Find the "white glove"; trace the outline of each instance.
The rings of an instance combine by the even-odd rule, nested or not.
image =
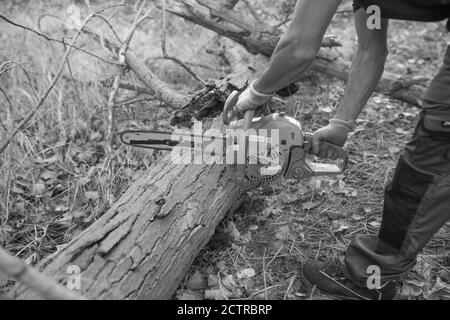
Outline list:
[[[254,89],[254,83],[258,80],[254,80],[248,87],[248,88],[241,93],[236,104],[235,109],[239,111],[244,112],[248,110],[254,110],[266,103],[272,98],[273,94],[265,94],[258,91]]]

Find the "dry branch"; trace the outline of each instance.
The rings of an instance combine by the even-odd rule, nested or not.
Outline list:
[[[113,146],[115,130],[115,101],[120,85],[123,76],[126,70],[126,52],[128,51],[131,40],[136,30],[140,24],[146,20],[149,16],[149,11],[142,15],[141,14],[144,9],[146,3],[143,1],[141,6],[136,14],[133,24],[128,33],[125,40],[123,41],[119,50],[117,54],[117,60],[120,65],[114,78],[112,89],[107,103],[108,113],[108,120],[107,139],[109,150],[110,152]],[[116,33],[116,38],[120,40],[120,39]],[[105,18],[105,21],[109,24]],[[111,29],[114,30],[112,27],[111,25]]]
[[[162,20],[162,28],[161,47],[163,56],[161,57],[164,59],[170,60],[174,62],[180,66],[187,71],[190,75],[204,86],[206,86],[207,83],[198,75],[184,62],[178,58],[174,56],[168,54],[167,48],[166,45],[166,17],[165,0],[162,0],[162,9],[163,13]]]
[[[59,65],[58,70],[56,74],[42,96],[37,103],[23,120],[19,124],[0,146],[0,153],[2,153],[20,130],[22,130],[42,105],[51,91],[61,76],[65,65],[68,58],[81,33],[90,20],[98,14],[117,5],[113,5],[100,10],[88,16],[81,26],[77,32],[72,38],[71,42],[69,46],[66,50],[64,55]]]
[[[19,259],[12,256],[0,247],[0,271],[10,277],[14,278],[31,289],[44,299],[55,300],[81,300],[85,298],[59,284],[55,281],[32,268],[27,265]]]
[[[131,48],[130,48],[124,53],[126,65],[135,73],[137,77],[148,89],[148,93],[153,95],[157,99],[170,105],[175,107],[179,107],[183,105],[187,98],[185,95],[173,89],[166,83],[158,78],[146,65],[146,64],[135,56]],[[84,32],[90,35],[95,40],[100,43],[102,42],[112,51],[117,53],[120,49],[120,46],[107,38],[103,38],[91,29],[85,28]]]

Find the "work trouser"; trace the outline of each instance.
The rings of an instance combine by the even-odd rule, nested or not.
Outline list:
[[[362,286],[365,286],[369,277],[374,274],[374,270],[381,270],[381,282],[397,280],[414,267],[417,255],[434,235],[450,218],[450,44],[445,54],[443,67],[432,81],[424,97],[423,109],[411,142],[409,142],[400,158],[392,181],[385,190],[384,208],[381,226],[378,236],[372,235],[360,235],[353,240],[346,251],[345,262],[345,275]],[[376,265],[380,269],[369,268]]]

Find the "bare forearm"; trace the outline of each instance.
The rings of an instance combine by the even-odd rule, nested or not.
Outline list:
[[[338,107],[335,118],[348,121],[355,121],[376,87],[382,75],[387,55],[387,42],[388,20],[382,19],[380,29],[368,29],[366,23],[368,15],[362,8],[355,13],[355,25],[358,38],[358,45],[356,54],[352,64],[352,67],[344,95]]]
[[[315,57],[319,49],[324,34],[341,0],[322,0],[318,1],[310,0],[298,0],[296,6],[293,18],[286,32],[280,40],[274,52],[269,66],[261,76],[254,86],[257,91],[264,93],[272,93],[298,80],[301,75],[309,66]]]
[[[314,58],[314,53],[312,54],[305,52],[305,50],[299,47],[297,49],[293,43],[280,43],[280,44],[273,56],[271,62],[268,67],[255,84],[255,88],[259,91],[269,93],[277,91],[285,87],[298,80],[303,73],[310,65]]]
[[[384,69],[384,65],[386,60],[387,52],[383,50],[378,51],[365,51],[360,48],[357,52],[352,65],[352,69],[347,83],[344,95],[337,109],[335,118],[350,121],[356,120],[362,110],[376,87],[382,75]]]

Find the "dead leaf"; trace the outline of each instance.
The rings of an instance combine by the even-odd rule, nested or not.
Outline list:
[[[252,234],[251,231],[247,231],[247,232],[241,235],[240,240],[241,243],[246,244],[250,242],[251,242],[252,238]]]
[[[284,241],[288,240],[291,236],[291,235],[290,231],[289,226],[283,226],[279,228],[275,235],[276,239],[283,241]]]
[[[103,137],[101,133],[99,132],[93,132],[92,134],[91,132],[90,139],[91,141],[95,141],[97,142],[101,141]]]
[[[233,276],[233,275],[230,274],[226,276],[222,279],[222,282],[223,286],[224,286],[232,292],[235,288],[236,288],[237,284]]]
[[[197,269],[189,278],[187,282],[186,283],[186,287],[189,289],[193,290],[197,290],[202,289],[206,287],[206,282],[202,273],[200,273]]]
[[[369,222],[368,224],[373,227],[375,228],[379,228],[381,225],[381,223],[377,221],[371,221],[373,222]]]
[[[221,288],[223,289],[219,289],[205,290],[204,296],[206,300],[226,300],[232,297],[232,292],[225,288]]]
[[[214,274],[209,274],[208,277],[207,284],[208,282],[208,287],[211,288],[215,287],[219,287],[219,278]]]
[[[335,233],[340,233],[345,231],[349,229],[349,226],[347,222],[343,221],[333,221],[332,226],[332,231]]]
[[[303,204],[302,207],[305,210],[310,210],[321,205],[322,202],[321,201],[317,201],[315,202],[308,202]]]
[[[57,212],[65,212],[69,210],[69,207],[67,205],[59,204],[61,205],[57,205],[54,210]]]
[[[241,238],[241,235],[234,222],[230,221],[229,220],[226,228],[225,231],[228,234],[232,241],[239,242],[240,242]]]
[[[388,149],[389,153],[393,156],[398,154],[399,152],[400,154],[401,149],[397,147],[389,147]]]
[[[369,214],[373,212],[373,211],[372,207],[368,206],[369,205],[364,205],[363,208],[363,210],[365,214]]]
[[[42,196],[46,191],[46,185],[43,183],[41,182],[39,182],[32,185],[32,194],[35,196]]]
[[[58,155],[53,155],[52,157],[44,159],[40,158],[36,159],[36,162],[40,164],[52,164],[57,162],[58,160]]]
[[[99,193],[96,191],[86,191],[84,194],[85,199],[88,201],[96,201],[99,197]]]
[[[420,296],[423,292],[423,289],[420,287],[406,283],[405,282],[401,288],[400,293],[402,296],[411,297],[416,297]]]
[[[360,215],[356,214],[355,214],[353,215],[352,215],[351,219],[354,221],[359,221],[364,219],[364,217]]]
[[[308,185],[315,191],[317,191],[321,189],[322,181],[321,179],[314,177],[309,180]]]
[[[288,204],[286,203],[291,203],[297,200],[298,200],[298,198],[297,194],[293,193],[289,193],[283,192],[280,194],[280,198],[282,202],[283,203]]]
[[[237,281],[239,282],[239,286],[244,288],[249,294],[251,294],[255,291],[255,287],[256,283],[255,278],[244,278],[244,279]]]
[[[90,181],[89,177],[80,177],[77,181],[80,186],[83,186],[89,183]]]
[[[176,296],[175,296],[177,300],[202,300],[200,296],[191,290],[178,290]]]
[[[46,169],[44,169],[40,174],[40,179],[45,182],[51,182],[51,181],[56,179],[58,174],[57,172]]]
[[[333,111],[332,107],[329,106],[323,107],[322,106],[317,109],[321,112],[328,113],[334,112]]]
[[[255,270],[252,268],[246,268],[238,271],[236,275],[238,279],[242,279],[251,278],[255,276],[256,274]]]
[[[410,133],[402,128],[398,128],[394,131],[398,134],[403,135],[407,135]]]
[[[220,261],[216,264],[216,268],[220,271],[223,271],[227,269],[226,265],[224,261]]]

